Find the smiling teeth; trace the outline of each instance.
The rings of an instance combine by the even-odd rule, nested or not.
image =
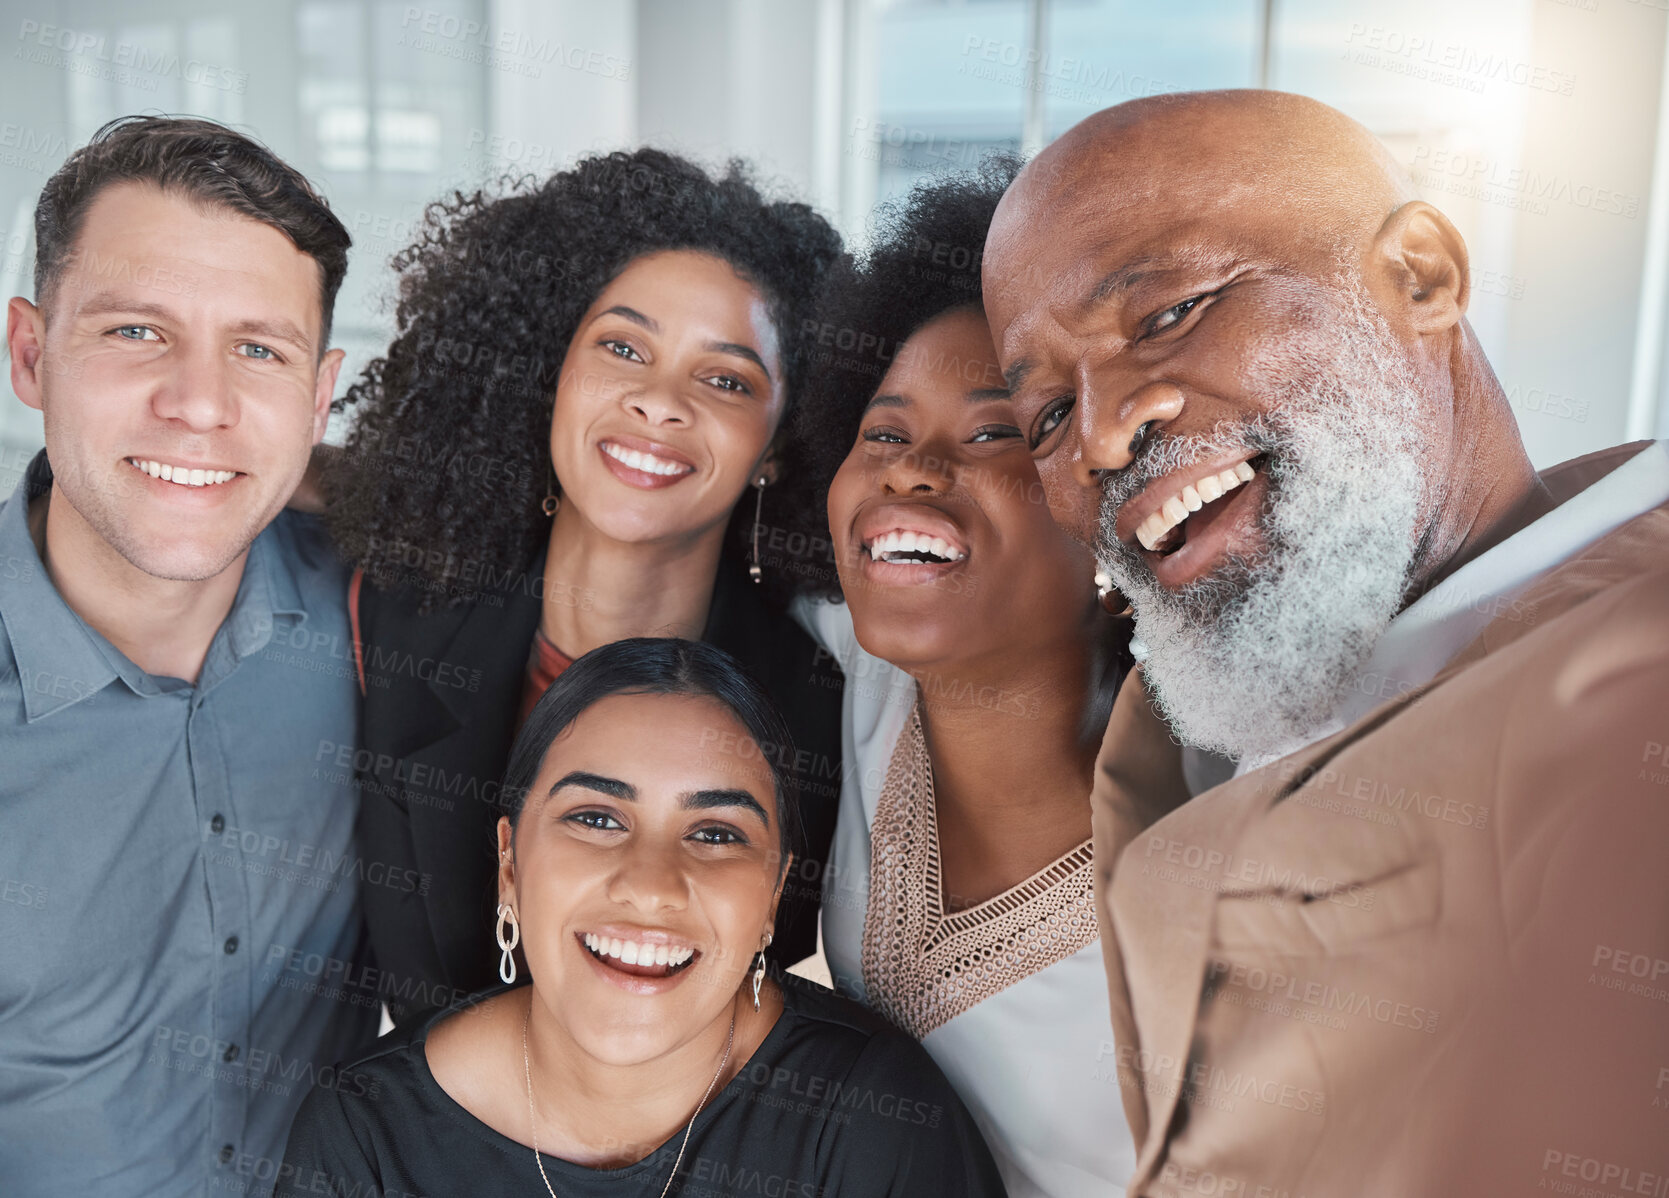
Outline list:
[[[649,454],[621,447],[605,442],[602,446],[603,451],[616,460],[633,469],[657,475],[669,476],[691,472],[694,468],[685,464],[672,462]]]
[[[582,939],[585,947],[597,955],[616,958],[627,964],[642,965],[666,965],[675,967],[684,964],[693,956],[694,950],[690,947],[643,943],[615,938],[602,937],[587,932]]]
[[[152,477],[184,486],[200,487],[220,484],[237,477],[237,472],[180,468],[153,460],[126,458],[130,465]]]
[[[865,547],[874,561],[892,560],[892,556],[912,553],[929,555],[943,562],[961,561],[967,553],[942,538],[910,531],[891,531],[868,543]]]
[[[1193,513],[1252,479],[1256,474],[1246,460],[1186,486],[1169,498],[1136,529],[1136,539],[1151,552],[1170,530],[1181,524]]]

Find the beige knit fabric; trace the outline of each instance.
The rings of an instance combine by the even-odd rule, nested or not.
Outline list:
[[[1078,952],[1099,938],[1093,899],[1093,845],[1089,839],[1006,892],[965,910],[945,914],[932,773],[918,707],[898,740],[878,802],[871,833],[870,883],[862,950],[862,970],[869,1004],[918,1039],[1002,990]]]

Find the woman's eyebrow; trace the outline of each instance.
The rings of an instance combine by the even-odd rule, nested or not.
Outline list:
[[[719,341],[710,341],[705,344],[707,351],[723,353],[743,358],[756,364],[766,377],[767,381],[774,381],[769,369],[758,352],[749,346],[738,343]]]
[[[661,327],[657,321],[643,313],[626,305],[621,304],[613,306],[598,314],[598,318],[609,315],[617,315],[644,328],[651,333],[658,335],[661,331]]]
[[[769,828],[769,821],[763,806],[748,792],[741,789],[702,789],[681,795],[680,805],[686,809],[698,810],[729,807],[739,807],[753,812],[765,827]]]
[[[558,790],[571,786],[592,790],[621,800],[635,801],[638,796],[635,787],[624,781],[599,775],[585,771],[571,771],[552,785],[548,794],[553,796]]]

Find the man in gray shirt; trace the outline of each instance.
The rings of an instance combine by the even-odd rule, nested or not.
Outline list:
[[[414,886],[355,855],[356,792],[333,760],[354,737],[356,695],[343,572],[311,518],[283,510],[324,431],[342,351],[325,349],[350,237],[304,178],[257,143],[209,121],[127,117],[106,126],[47,182],[37,209],[36,302],[12,298],[6,320],[12,384],[22,401],[43,411],[46,447],[0,512],[0,1188],[9,1198],[264,1193],[272,1188],[292,1113],[312,1085],[355,1086],[335,1064],[375,1032],[375,995],[357,987],[360,883]]]

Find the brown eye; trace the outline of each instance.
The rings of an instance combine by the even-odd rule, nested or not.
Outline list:
[[[1075,396],[1065,394],[1048,404],[1040,414],[1030,439],[1030,447],[1034,450],[1040,447],[1043,441],[1058,428],[1075,405]]]
[[[1148,335],[1161,333],[1179,324],[1206,297],[1202,295],[1190,298],[1160,312],[1148,321]]]

